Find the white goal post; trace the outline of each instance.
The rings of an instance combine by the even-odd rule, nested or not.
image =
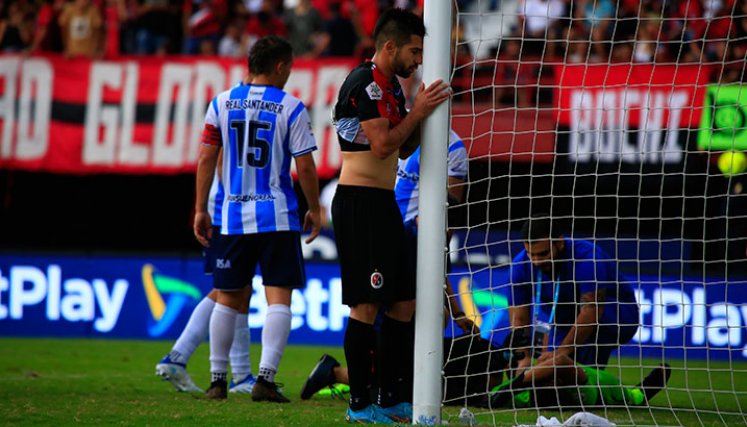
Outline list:
[[[621,425],[747,425],[747,117],[747,2],[736,0],[656,0],[648,2],[621,0],[425,0],[424,17],[427,33],[424,43],[423,81],[450,80],[455,94],[450,105],[439,108],[424,124],[420,180],[414,397],[415,424],[468,423],[473,418],[456,419],[463,406],[479,425],[534,425],[539,415],[565,420],[583,409]],[[509,333],[508,308],[512,303],[511,265],[524,247],[520,231],[525,221],[538,212],[548,212],[567,238],[592,242],[611,258],[621,280],[631,286],[640,311],[636,334],[613,352],[604,371],[620,382],[620,393],[640,393],[647,373],[667,363],[672,369],[667,385],[649,400],[540,410],[533,400],[523,407],[517,402],[487,409],[475,406],[472,398],[491,395],[494,384],[486,383],[478,393],[467,385],[472,377],[497,374],[490,365],[477,372],[468,363],[497,350],[457,357],[466,363],[462,373],[444,370],[443,359],[450,360],[462,334],[452,321],[442,328],[447,257],[454,266],[448,276],[463,311],[479,326],[481,338],[498,348]],[[470,164],[463,203],[446,209],[448,126],[465,142]],[[458,209],[467,217],[446,243],[446,214]],[[456,337],[451,346],[442,349],[444,335]],[[561,393],[573,386],[541,386]],[[448,389],[451,383],[465,388],[462,394]]]
[[[420,193],[418,204],[419,218],[417,248],[417,286],[416,299],[418,308],[415,315],[416,334],[415,339],[413,406],[413,420],[416,424],[439,425],[441,421],[441,384],[444,288],[445,284],[446,241],[447,173],[447,158],[449,126],[449,102],[444,102],[423,123],[422,139],[433,143],[421,145]],[[424,58],[431,58],[423,66],[423,82],[427,85],[437,80],[449,81],[451,74],[451,56],[444,53],[444,47],[451,45],[451,33],[452,11],[449,3],[445,8],[443,2],[426,1],[424,7],[424,22],[428,31],[424,40]]]

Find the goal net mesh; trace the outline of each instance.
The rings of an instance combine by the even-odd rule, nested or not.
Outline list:
[[[449,242],[450,282],[463,311],[479,328],[480,341],[464,333],[454,321],[447,323],[444,378],[444,418],[454,423],[465,405],[481,425],[535,424],[539,415],[566,420],[579,411],[587,411],[621,425],[747,425],[747,193],[745,170],[747,99],[745,64],[747,48],[747,2],[732,0],[454,0],[452,127],[465,142],[470,161],[463,202],[449,208],[449,217],[463,217]],[[535,367],[525,374],[541,380],[521,380],[493,389],[515,375],[522,340],[510,338],[509,306],[529,315],[532,326],[526,339],[536,367],[543,352],[559,355],[563,333],[582,335],[567,310],[595,310],[598,323],[623,310],[613,295],[626,284],[634,292],[638,312],[633,322],[596,326],[585,342],[615,348],[603,369],[556,363],[548,376]],[[549,298],[535,298],[539,269],[531,266],[520,230],[526,221],[542,212],[553,219],[553,229],[565,238],[553,241],[556,262],[543,282]],[[593,275],[603,267],[619,274],[619,284],[582,274],[590,262]],[[589,286],[606,290],[596,304],[580,303]],[[657,390],[657,369],[670,366],[670,379]],[[580,240],[593,243],[597,251],[571,250]],[[559,288],[560,302],[551,298]]]

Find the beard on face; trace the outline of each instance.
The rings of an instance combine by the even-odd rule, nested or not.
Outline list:
[[[394,71],[397,76],[404,78],[408,78],[412,75],[416,68],[417,67],[412,67],[408,68],[405,64],[403,60],[401,60],[398,53],[394,61]]]
[[[554,271],[553,264],[554,264],[552,260],[550,260],[538,266],[539,270],[548,275],[549,276],[553,276],[553,269]]]

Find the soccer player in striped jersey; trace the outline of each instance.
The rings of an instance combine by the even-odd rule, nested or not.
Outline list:
[[[197,347],[208,337],[210,316],[217,300],[217,291],[213,290],[198,303],[193,310],[187,323],[169,353],[160,360],[156,367],[156,375],[170,382],[177,391],[186,392],[204,392],[193,381],[186,369],[186,365]],[[248,306],[238,312],[236,319],[236,329],[229,356],[232,373],[229,393],[250,393],[257,379],[252,374],[249,349],[250,345],[250,332],[248,326]],[[225,193],[221,180],[219,168],[216,168],[208,199],[208,212],[212,220],[213,233],[219,233],[222,219],[221,211]],[[203,251],[205,274],[212,275],[215,259],[211,247],[205,247]],[[251,76],[247,75],[245,78],[235,84],[234,88],[251,83]],[[222,156],[218,156],[217,166],[221,166]]]
[[[258,263],[262,274],[268,308],[262,335],[262,352],[257,381],[252,390],[252,400],[259,401],[287,402],[274,380],[289,335],[291,320],[290,303],[292,290],[305,286],[304,266],[300,248],[301,223],[290,171],[290,162],[294,159],[300,184],[309,205],[303,224],[303,229],[312,228],[307,244],[319,235],[320,223],[318,179],[312,153],[316,148],[308,113],[302,102],[282,90],[289,77],[293,61],[292,50],[287,41],[275,36],[267,36],[254,44],[249,54],[249,68],[252,75],[251,83],[219,94],[212,102],[205,119],[205,129],[198,162],[194,230],[197,240],[205,246],[210,245],[215,254],[214,287],[218,292],[217,302],[210,318],[211,386],[207,393],[208,398],[225,398],[227,394],[227,368],[229,351],[233,340],[237,313],[248,304],[251,293],[250,284]],[[221,233],[213,233],[206,202],[221,147],[223,151],[221,181],[225,189],[225,195],[221,208]]]
[[[411,276],[415,277],[417,253],[417,227],[420,169],[420,147],[418,147],[410,157],[398,160],[397,179],[395,185],[395,195],[404,223],[408,252],[409,267],[412,271]],[[448,198],[450,207],[461,203],[464,191],[463,185],[467,175],[468,160],[466,149],[462,140],[454,130],[450,130],[449,134],[448,157],[447,163],[448,171]],[[448,311],[455,320],[458,327],[466,333],[475,330],[475,324],[464,315],[450,285],[447,288],[447,295]],[[454,215],[449,215],[449,229],[455,222],[459,222]]]
[[[213,290],[198,303],[193,310],[187,323],[169,353],[160,360],[156,367],[156,375],[170,382],[177,391],[186,392],[204,392],[193,381],[186,369],[187,363],[198,346],[208,337],[210,316],[217,300],[217,291]],[[250,334],[248,326],[248,306],[238,312],[236,319],[236,329],[229,356],[232,373],[232,377],[228,392],[235,393],[251,393],[256,380],[252,373],[249,349],[250,345]],[[220,210],[225,192],[216,169],[216,173],[210,190],[208,204],[208,211],[213,221],[213,233],[220,233],[221,219]],[[210,247],[205,247],[203,251],[206,274],[212,275],[215,260]]]

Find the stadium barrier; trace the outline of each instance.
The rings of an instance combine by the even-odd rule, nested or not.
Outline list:
[[[0,134],[0,166],[10,169],[76,174],[107,173],[170,174],[194,171],[207,105],[214,96],[240,81],[247,74],[245,61],[214,58],[210,59],[187,57],[149,58],[135,57],[112,61],[71,60],[58,56],[23,56],[1,55],[0,61],[0,123],[5,123]],[[302,100],[308,107],[320,150],[316,158],[321,177],[332,177],[340,165],[340,158],[329,117],[340,83],[354,65],[353,59],[306,60],[298,59],[285,89]]]
[[[202,259],[195,257],[20,256],[0,255],[0,336],[75,337],[98,338],[173,339],[177,337],[195,305],[210,289],[210,278],[204,275]],[[620,349],[622,355],[698,359],[747,360],[747,293],[726,291],[747,285],[747,281],[724,280],[712,277],[689,278],[680,274],[663,274],[625,277],[636,291],[641,310],[641,326],[633,341]],[[294,292],[291,309],[293,314],[290,342],[294,344],[342,345],[349,309],[341,304],[341,284],[333,240],[328,236],[321,236],[317,245],[306,248],[307,288]],[[452,285],[468,315],[473,316],[481,328],[483,337],[500,345],[508,330],[508,266],[502,262],[517,252],[516,243],[507,244],[506,236],[494,235],[487,237],[500,240],[490,248],[492,254],[461,252],[450,276]],[[259,333],[266,308],[260,278],[256,276],[249,324],[255,335]],[[650,256],[667,251],[658,245],[618,245],[617,253],[622,260]],[[467,244],[472,239],[485,240],[474,232],[468,237],[458,232],[456,240]],[[447,326],[447,332],[459,329]]]

